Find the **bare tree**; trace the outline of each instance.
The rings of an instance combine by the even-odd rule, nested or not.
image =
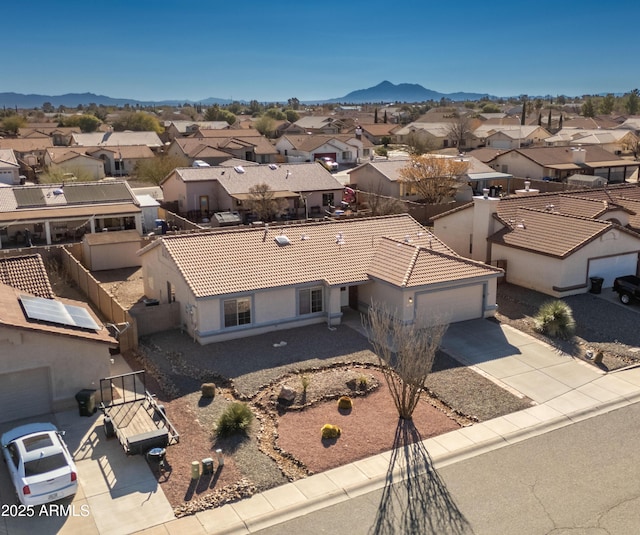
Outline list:
[[[415,155],[420,155],[431,152],[437,148],[435,140],[427,138],[425,134],[421,134],[415,131],[409,133],[406,137],[406,145],[410,154]]]
[[[448,133],[449,137],[454,143],[454,145],[460,149],[466,148],[466,140],[471,136],[471,122],[468,116],[457,116],[455,121],[450,124]]]
[[[425,203],[432,204],[438,204],[454,195],[457,186],[468,169],[468,162],[459,159],[434,155],[413,155],[406,166],[399,170],[399,180],[407,185],[407,190],[421,196]]]
[[[262,183],[249,188],[250,199],[247,200],[249,209],[253,212],[263,221],[269,221],[274,219],[277,214],[285,208],[286,201],[283,199],[277,199],[271,187],[267,183]]]
[[[369,339],[379,360],[386,382],[391,393],[400,418],[410,420],[425,387],[426,380],[431,371],[436,354],[448,325],[437,321],[421,326],[416,322],[407,324],[390,312],[384,304],[372,302],[367,316],[362,316],[363,323],[369,334]]]
[[[366,200],[367,206],[371,210],[371,216],[378,216],[405,213],[408,211],[406,204],[402,200],[383,194],[383,187],[381,181],[378,181],[375,188],[368,191],[361,190],[361,200]]]

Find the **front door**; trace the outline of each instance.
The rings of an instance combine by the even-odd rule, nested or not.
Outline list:
[[[209,213],[209,196],[205,195],[203,195],[199,197],[200,210],[203,217],[206,217]]]

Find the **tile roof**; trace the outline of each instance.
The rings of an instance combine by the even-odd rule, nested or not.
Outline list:
[[[17,158],[16,160],[15,154],[12,149],[0,149],[0,165],[8,166],[13,167],[18,167]]]
[[[364,218],[260,228],[165,237],[153,242],[138,253],[143,255],[153,247],[165,247],[197,298],[324,281],[331,286],[368,281],[368,272],[382,236],[403,240],[411,240],[410,244],[419,245],[452,257],[456,256],[454,252],[407,214],[373,218]],[[285,235],[291,243],[279,246],[274,237]]]
[[[108,146],[112,147],[130,145],[145,145],[151,147],[162,147],[163,144],[156,132],[148,131],[131,132],[126,131],[124,132],[108,132],[76,133],[72,134],[72,144],[75,145],[95,147]]]
[[[48,298],[55,298],[42,257],[38,254],[30,255],[0,258],[0,283],[17,289],[39,297]]]
[[[288,140],[295,149],[307,152],[311,152],[319,147],[326,144],[331,144],[334,140],[351,146],[356,139],[354,134],[300,134],[285,134],[281,137]],[[373,145],[365,136],[361,139],[357,140],[364,147],[372,147]]]
[[[566,147],[533,147],[527,148],[513,149],[527,158],[543,166],[547,167],[560,164],[573,164],[573,152],[572,148]],[[608,165],[612,162],[626,163],[629,165],[638,165],[637,163],[621,159],[615,156],[610,152],[596,145],[594,145],[585,150],[585,160],[586,166],[598,166],[599,163]]]
[[[519,208],[516,213],[511,227],[506,227],[489,238],[489,242],[531,251],[560,258],[565,258],[599,236],[612,229],[614,225],[610,222],[576,217],[524,208]]]
[[[371,276],[401,287],[414,287],[482,277],[489,275],[499,276],[503,270],[482,263],[463,258],[454,253],[447,253],[434,249],[429,246],[419,245],[389,238],[382,237],[368,271]]]
[[[34,151],[40,151],[53,146],[53,142],[51,138],[0,138],[0,149],[12,149],[16,152],[23,153]]]
[[[102,328],[98,331],[87,330],[28,319],[20,303],[20,295],[25,293],[25,291],[0,283],[0,326],[16,329],[32,331],[54,335],[67,336],[95,342],[104,343],[115,346],[117,342],[109,333],[108,329]],[[65,299],[56,298],[56,301],[85,309],[96,323],[100,326],[102,322],[86,303]]]
[[[87,154],[85,150],[69,147],[50,147],[46,151],[53,163],[60,163],[69,161],[78,158],[87,158],[100,161],[102,161],[98,158]]]
[[[293,191],[298,192],[328,190],[340,190],[344,187],[333,175],[318,163],[309,163],[245,165],[246,161],[239,163],[245,172],[240,173],[236,171],[234,167],[220,166],[214,166],[202,168],[179,168],[174,171],[183,182],[216,180],[229,194],[248,193],[250,188],[258,184],[267,183],[273,191]]]
[[[156,157],[148,145],[122,145],[124,146],[112,147],[83,147],[86,153],[91,155],[98,152],[108,152],[113,153],[115,157],[126,159],[132,159],[151,158]]]

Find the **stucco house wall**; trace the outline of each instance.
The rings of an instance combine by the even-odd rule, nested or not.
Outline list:
[[[74,396],[80,389],[99,389],[99,379],[110,376],[110,352],[107,344],[78,339],[67,336],[18,330],[14,328],[0,327],[0,350],[3,374],[39,368],[47,368],[49,373],[53,410],[61,410],[71,408],[76,404]]]

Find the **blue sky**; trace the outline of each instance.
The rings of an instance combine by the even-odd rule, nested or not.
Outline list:
[[[111,0],[107,2],[23,0],[2,5],[3,65],[0,91],[54,95],[89,92],[115,97],[143,100],[226,98],[239,100],[284,101],[293,97],[305,100],[334,98],[388,80],[394,83],[416,83],[443,93],[463,91],[497,95],[578,95],[605,92],[623,93],[640,86],[640,58],[637,31],[639,0],[582,1],[566,0],[445,2],[428,0],[367,1],[333,0],[248,0],[233,2],[214,0]]]

